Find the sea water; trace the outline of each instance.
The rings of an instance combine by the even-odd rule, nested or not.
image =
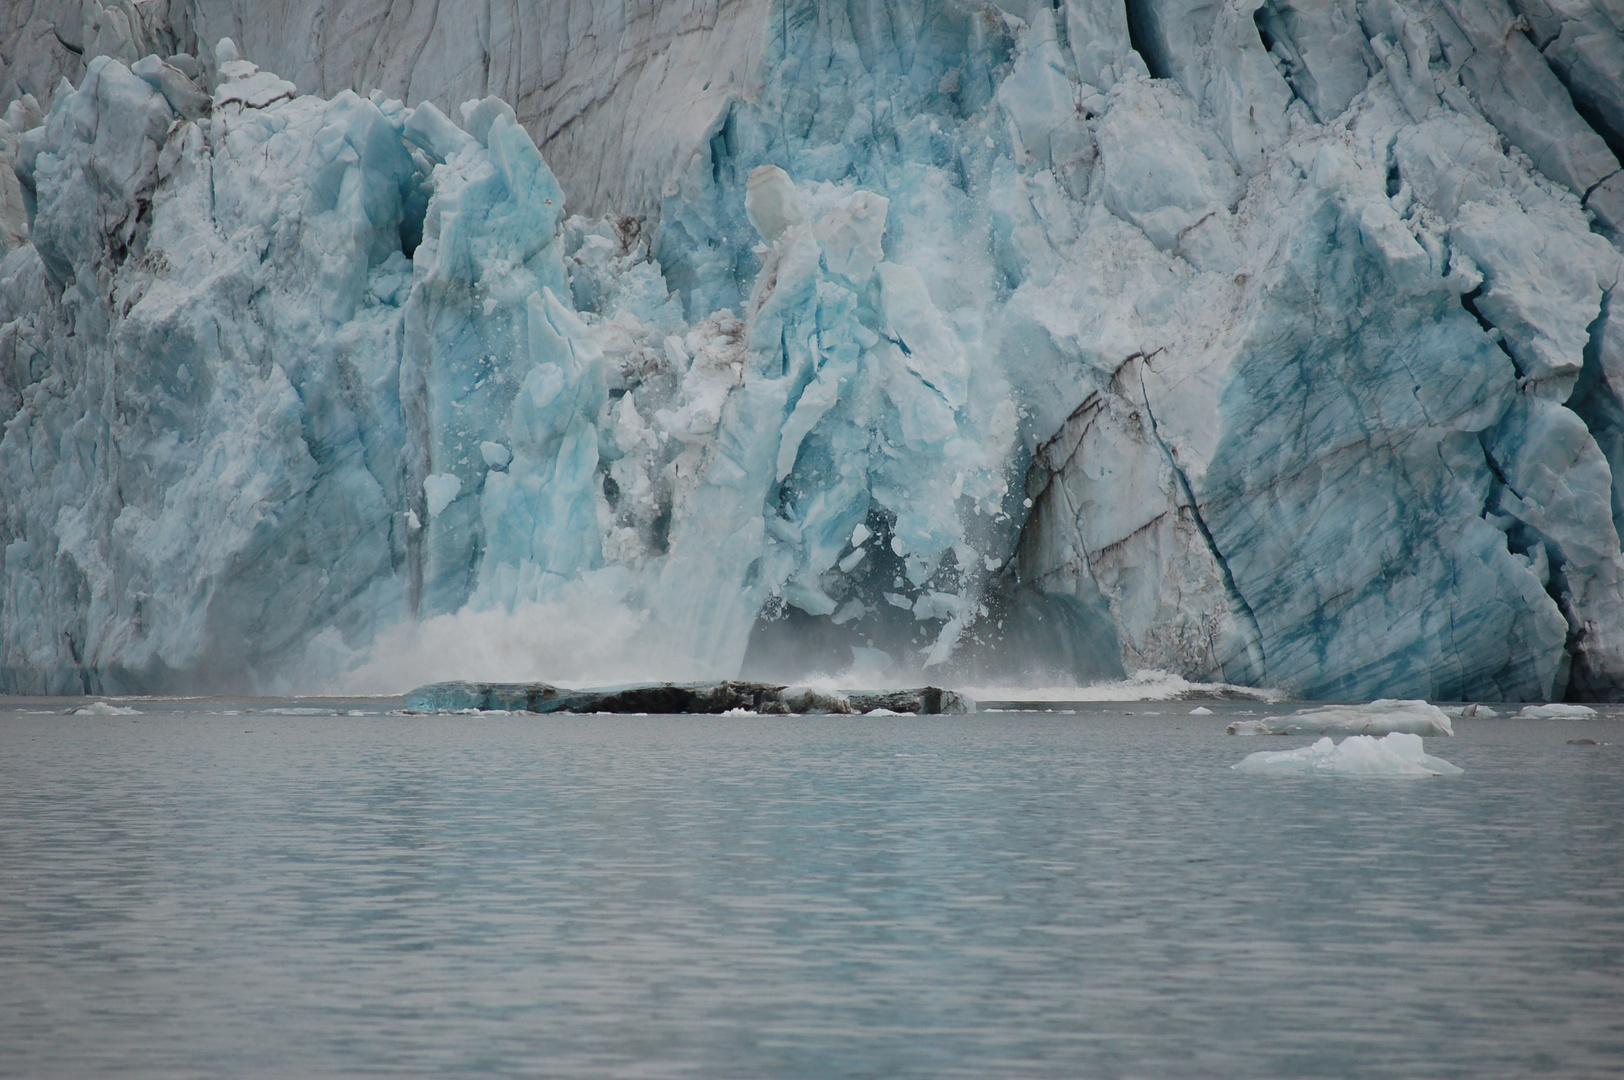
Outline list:
[[[525,1075],[659,1077],[1594,1077],[1624,1070],[1624,724],[1616,707],[1589,721],[1457,720],[1455,737],[1425,744],[1465,773],[1429,779],[1250,776],[1229,767],[1251,751],[1304,745],[1311,739],[1228,737],[1230,721],[1288,711],[1291,705],[1168,701],[957,717],[410,716],[381,701],[124,701],[134,715],[63,715],[77,701],[0,701],[0,1075],[13,1076]]]

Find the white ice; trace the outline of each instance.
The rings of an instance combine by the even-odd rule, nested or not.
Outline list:
[[[1454,735],[1451,718],[1441,708],[1420,700],[1379,699],[1364,705],[1333,705],[1297,711],[1291,715],[1231,724],[1230,734],[1271,734],[1278,735],[1333,734],[1385,735],[1391,733],[1406,733],[1424,737],[1450,736]]]
[[[1231,767],[1238,772],[1265,775],[1321,775],[1407,777],[1457,775],[1464,771],[1444,760],[1425,754],[1421,735],[1396,732],[1378,738],[1367,735],[1352,735],[1337,743],[1327,736],[1309,746],[1291,750],[1255,752]]]
[[[1597,716],[1597,710],[1584,705],[1563,703],[1551,703],[1543,705],[1524,707],[1516,716],[1520,719],[1590,719]]]
[[[112,716],[119,715],[140,715],[140,711],[132,707],[115,705],[105,701],[96,701],[89,704],[76,708],[72,711],[74,715]]]

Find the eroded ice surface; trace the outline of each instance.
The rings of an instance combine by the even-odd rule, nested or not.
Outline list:
[[[0,690],[289,689],[297,680],[394,691],[429,679],[715,679],[861,671],[865,681],[1085,684],[1152,667],[1189,681],[1275,686],[1304,697],[1523,700],[1616,695],[1624,685],[1623,319],[1615,302],[1624,207],[1618,17],[1603,7],[1408,0],[1192,8],[1163,0],[1113,2],[845,5],[763,0],[516,11],[502,33],[470,34],[450,9],[387,28],[365,55],[341,33],[351,1],[222,15],[210,5],[91,2],[65,17],[39,5],[5,26],[19,60],[0,74],[0,285]]]
[[[1367,735],[1352,735],[1337,743],[1327,736],[1309,746],[1285,751],[1262,751],[1251,754],[1231,767],[1238,772],[1266,775],[1331,775],[1387,777],[1415,777],[1459,775],[1463,770],[1446,761],[1424,753],[1422,736],[1403,732],[1394,732],[1378,738]]]

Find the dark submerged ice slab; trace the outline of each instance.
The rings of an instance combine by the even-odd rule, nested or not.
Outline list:
[[[719,714],[739,709],[770,715],[803,714],[864,714],[879,711],[924,715],[976,713],[976,702],[964,694],[932,686],[915,689],[880,691],[830,691],[806,687],[731,680],[711,683],[652,683],[573,691],[543,683],[489,683],[458,681],[430,684],[408,692],[404,698],[407,709],[425,712],[466,710],[555,713]]]

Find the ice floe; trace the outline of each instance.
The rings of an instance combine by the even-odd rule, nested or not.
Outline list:
[[[1329,736],[1321,738],[1309,746],[1286,751],[1262,751],[1254,753],[1232,766],[1234,770],[1245,773],[1268,775],[1332,775],[1406,777],[1457,775],[1463,772],[1459,767],[1424,752],[1420,735],[1395,731],[1378,739],[1367,735],[1352,735],[1336,744]]]
[[[1590,719],[1597,716],[1597,711],[1593,708],[1583,705],[1563,703],[1550,703],[1550,704],[1526,706],[1517,715],[1517,719]]]
[[[1450,736],[1454,734],[1451,719],[1441,708],[1420,700],[1379,699],[1364,705],[1332,705],[1300,710],[1288,716],[1232,723],[1228,729],[1230,734],[1275,734],[1280,735],[1337,734],[1385,735],[1391,733],[1405,733],[1428,737]]]

